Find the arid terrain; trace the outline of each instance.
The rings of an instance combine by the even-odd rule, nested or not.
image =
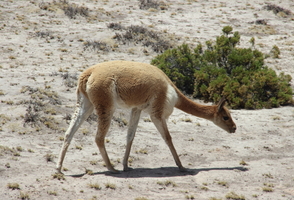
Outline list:
[[[154,1],[150,6],[147,1],[129,0],[54,0],[0,0],[0,179],[0,199],[6,200],[17,199],[97,199],[156,200],[161,199],[172,200],[188,199],[205,200],[248,199],[269,200],[294,200],[294,106],[287,106],[273,109],[251,110],[231,110],[232,116],[237,125],[237,132],[229,135],[209,121],[192,116],[175,109],[168,122],[173,141],[183,165],[188,168],[188,172],[179,172],[168,148],[146,113],[142,114],[132,149],[129,164],[134,170],[117,174],[108,173],[94,140],[97,127],[96,118],[94,114],[85,122],[75,135],[64,160],[63,176],[56,174],[55,168],[64,135],[74,110],[76,99],[75,90],[78,76],[85,69],[97,63],[114,60],[128,60],[148,63],[165,49],[186,43],[192,47],[209,40],[213,40],[222,33],[222,28],[229,25],[241,35],[240,47],[250,47],[250,38],[255,37],[255,48],[268,55],[265,64],[279,73],[283,72],[294,77],[294,14],[294,4],[292,0],[271,0],[267,1],[253,0],[242,1],[204,0],[172,0]],[[123,170],[122,162],[126,144],[126,133],[129,114],[129,110],[117,110],[105,145],[116,169]],[[278,46],[281,52],[278,59],[272,56],[271,51],[274,45]],[[268,5],[285,10],[267,9]],[[134,32],[134,27],[140,30],[135,34],[127,35]],[[294,90],[294,80],[291,83]]]

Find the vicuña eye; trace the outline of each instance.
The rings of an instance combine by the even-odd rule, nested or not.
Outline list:
[[[226,121],[229,120],[229,117],[224,117],[222,118]]]

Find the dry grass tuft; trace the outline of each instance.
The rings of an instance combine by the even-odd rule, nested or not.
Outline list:
[[[65,180],[64,174],[60,173],[54,173],[56,174],[52,174],[52,177],[55,179],[61,180]]]
[[[226,196],[226,199],[233,200],[245,200],[245,197],[243,195],[239,195],[234,192],[228,192],[230,193],[226,194],[225,198]]]
[[[7,186],[9,189],[16,190],[16,189],[19,190],[20,188],[19,184],[17,183],[8,183]]]
[[[89,17],[89,10],[88,8],[83,6],[79,6],[73,3],[69,3],[67,0],[63,0],[55,1],[55,0],[51,2],[41,2],[39,5],[40,9],[45,10],[52,11],[50,12],[55,12],[59,9],[61,9],[63,10],[65,15],[69,17],[71,19],[75,19],[77,15],[84,17]]]
[[[282,7],[272,4],[269,4],[263,7],[263,8],[270,11],[273,11],[276,15],[280,13],[284,13],[286,15],[292,15],[292,12],[290,10],[282,8]]]
[[[164,38],[163,35],[158,32],[156,32],[142,26],[136,25],[132,25],[123,29],[124,31],[125,32],[121,33],[116,32],[114,37],[113,38],[117,40],[123,44],[133,43],[136,44],[140,43],[144,46],[147,47],[151,47],[152,50],[158,53],[166,50],[170,48],[174,45],[171,44],[170,40]],[[113,27],[117,27],[114,25],[110,26],[109,27],[109,28]]]
[[[155,0],[139,0],[139,8],[143,10],[158,9],[163,10],[167,10],[167,5],[162,1],[159,2]]]
[[[87,185],[89,186],[89,187],[96,190],[101,190],[101,186],[97,183],[91,183]]]

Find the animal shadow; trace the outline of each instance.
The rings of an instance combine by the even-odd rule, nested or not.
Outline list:
[[[219,170],[218,171],[228,170],[232,170],[247,171],[248,169],[244,167],[234,167],[214,168],[203,168],[191,169],[187,169],[187,171],[182,172],[176,167],[162,167],[160,168],[136,168],[126,172],[121,172],[116,174],[108,172],[109,173],[105,173],[105,175],[110,176],[121,178],[133,178],[152,177],[156,178],[165,177],[186,176],[192,175],[196,175],[200,172],[205,171]]]
[[[138,168],[132,169],[129,171],[123,172],[125,171],[121,171],[117,173],[113,173],[108,171],[100,172],[95,172],[91,175],[103,175],[115,177],[120,178],[134,178],[153,177],[155,178],[166,177],[187,176],[192,175],[196,175],[200,172],[205,171],[214,171],[212,170],[223,171],[234,170],[243,171],[248,171],[248,168],[242,167],[232,167],[212,168],[203,168],[191,169],[187,169],[187,171],[182,172],[176,167],[162,167],[160,168]],[[83,174],[66,175],[76,178],[82,177],[87,174],[85,173],[81,173]]]

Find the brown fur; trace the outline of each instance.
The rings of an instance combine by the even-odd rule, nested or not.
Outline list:
[[[201,105],[192,101],[183,95],[163,72],[156,67],[148,64],[126,61],[113,61],[95,65],[84,71],[80,76],[77,89],[78,101],[76,111],[69,128],[65,134],[65,140],[59,158],[57,168],[59,172],[68,146],[74,134],[77,129],[94,108],[98,116],[98,129],[96,137],[96,142],[99,149],[108,169],[113,172],[117,171],[112,166],[109,160],[104,143],[104,139],[110,125],[113,113],[117,107],[124,107],[132,109],[127,138],[127,145],[124,160],[124,170],[128,169],[127,163],[132,143],[138,123],[140,114],[142,110],[146,110],[150,115],[151,119],[166,142],[169,147],[176,162],[180,170],[184,170],[174,147],[167,127],[166,120],[172,112],[174,107],[182,110],[185,112],[211,121],[228,132],[235,132],[236,126],[231,117],[228,109],[224,107],[225,101],[224,97],[217,105],[209,106]]]

